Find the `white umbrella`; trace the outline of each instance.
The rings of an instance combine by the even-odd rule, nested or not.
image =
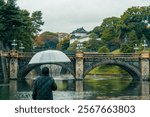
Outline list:
[[[35,54],[31,59],[29,63],[30,64],[41,64],[54,63],[58,63],[71,62],[69,58],[62,52],[57,50],[45,50],[47,51],[42,51]]]

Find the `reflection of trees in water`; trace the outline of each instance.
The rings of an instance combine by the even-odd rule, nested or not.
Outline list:
[[[0,100],[9,100],[10,99],[9,94],[9,86],[0,86]]]
[[[117,78],[119,79],[114,79],[98,80],[88,80],[84,82],[84,91],[93,91],[93,95],[92,96],[93,98],[99,96],[106,96],[110,97],[123,96],[137,96],[141,95],[141,86],[139,82],[132,82],[132,80],[128,79],[124,80],[126,79]]]
[[[135,99],[143,99],[145,98],[140,98],[140,96],[145,96],[149,97],[149,82],[140,82],[134,81],[127,79],[123,79],[119,78],[117,79],[102,79],[88,80],[86,79],[82,81],[75,81],[74,79],[66,80],[55,80],[58,86],[58,90],[57,91],[61,94],[61,92],[64,92],[64,95],[73,96],[74,96],[80,99],[123,99],[133,99],[135,95]],[[33,80],[20,80],[16,81],[11,79],[9,87],[7,86],[1,86],[0,89],[0,99],[31,99],[32,89]],[[60,98],[62,95],[58,95],[61,96],[57,98]]]
[[[55,80],[58,88],[57,90],[60,91],[75,91],[75,80]]]
[[[121,94],[128,96],[141,96],[141,82],[139,81],[133,81],[123,90],[122,90]]]
[[[32,80],[20,80],[16,81],[17,83],[17,88],[15,92],[15,96],[14,94],[15,99],[28,100],[32,99],[32,95],[31,97],[32,93],[32,86],[34,81]]]

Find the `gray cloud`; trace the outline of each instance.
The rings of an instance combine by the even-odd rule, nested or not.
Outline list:
[[[26,9],[30,11],[31,12],[38,10],[41,10],[43,14],[43,19],[45,23],[43,27],[42,26],[43,31],[62,32],[73,32],[71,31],[77,28],[82,27],[83,27],[87,30],[92,30],[95,26],[100,25],[103,19],[109,17],[114,16],[118,17],[128,8],[134,6],[146,6],[150,5],[150,0],[18,0],[18,5],[19,5],[21,9]]]

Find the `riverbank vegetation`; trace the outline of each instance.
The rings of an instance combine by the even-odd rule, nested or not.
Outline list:
[[[93,74],[102,75],[106,74],[107,75],[124,75],[122,74],[127,75],[129,74],[118,66],[110,65],[102,65],[97,67],[96,68],[89,72],[89,74]]]

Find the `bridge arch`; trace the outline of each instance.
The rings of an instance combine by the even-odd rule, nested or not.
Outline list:
[[[116,60],[118,61],[114,60],[111,60],[107,61],[109,60],[105,60],[91,65],[90,64],[89,68],[85,69],[84,73],[84,77],[93,69],[96,67],[100,66],[101,65],[116,65],[120,67],[126,71],[132,76],[133,80],[141,80],[141,74],[140,69],[137,68],[132,65],[131,65],[128,63],[122,61]]]
[[[37,64],[33,65],[28,65],[21,69],[19,74],[20,74],[19,78],[24,79],[29,72],[35,68],[42,65],[46,65],[44,64]],[[69,64],[71,63],[58,63],[54,65],[58,65],[61,66],[65,68],[75,77],[75,74],[72,68],[69,67]]]

